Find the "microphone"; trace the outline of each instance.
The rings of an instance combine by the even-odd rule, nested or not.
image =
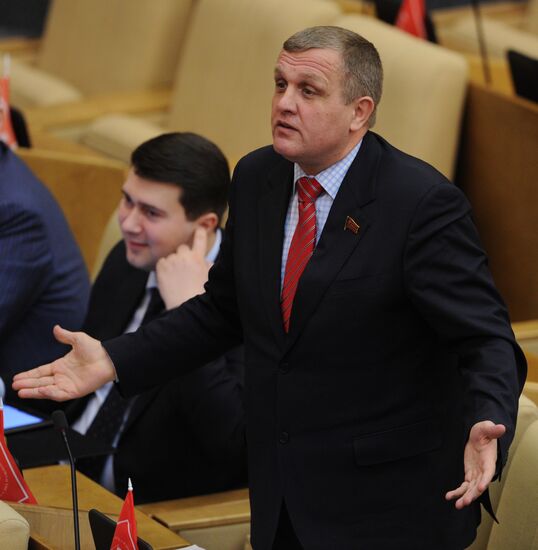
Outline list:
[[[486,85],[491,85],[491,76],[488,57],[484,35],[483,31],[482,22],[481,16],[479,8],[479,0],[471,0],[476,29],[480,52],[484,75],[484,78]]]
[[[80,550],[80,534],[78,508],[78,496],[76,480],[75,462],[71,452],[67,437],[67,433],[68,423],[65,414],[62,410],[57,410],[52,413],[51,417],[55,427],[61,433],[68,455],[71,472],[72,498],[73,506],[74,531],[75,545],[75,550]]]

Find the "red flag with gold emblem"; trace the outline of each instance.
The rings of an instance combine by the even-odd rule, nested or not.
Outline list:
[[[411,34],[420,38],[427,39],[427,34],[425,22],[426,11],[424,0],[403,0],[395,23],[397,27]]]
[[[128,491],[119,516],[114,535],[111,547],[111,550],[138,550],[137,539],[137,532],[134,507],[133,490],[130,478],[128,484]]]
[[[29,504],[38,504],[26,483],[16,463],[7,446],[4,435],[4,416],[2,399],[0,397],[0,499],[5,501]]]

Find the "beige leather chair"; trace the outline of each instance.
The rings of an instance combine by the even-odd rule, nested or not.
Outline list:
[[[12,508],[6,502],[0,501],[0,548],[12,550],[27,550],[30,533],[30,528],[27,520]]]
[[[91,0],[54,0],[51,6],[44,35],[35,65],[14,61],[12,66],[11,97],[13,103],[21,108],[77,101],[85,96],[110,92],[146,89],[170,85],[193,0]]]
[[[270,123],[270,107],[273,88],[272,75],[276,58],[284,40],[296,31],[308,26],[333,24],[341,13],[336,3],[328,0],[197,0],[190,22],[176,74],[171,110],[165,124],[167,130],[195,131],[216,142],[232,163],[248,152],[271,142]],[[162,132],[163,128],[139,119],[122,116],[108,116],[95,122],[83,139],[84,144],[126,161],[136,145]]]
[[[350,29],[364,36],[373,42],[379,51],[384,67],[384,89],[374,130],[404,151],[430,163],[449,178],[453,176],[467,83],[467,66],[464,58],[460,55],[411,36],[394,27],[372,18],[358,15],[346,15],[336,21],[337,25]]]
[[[498,526],[486,512],[482,512],[482,521],[475,541],[467,550],[538,550],[538,475],[538,406],[524,395],[520,399],[516,433],[510,450],[510,454],[500,482],[494,482],[490,487],[490,495],[493,507],[499,520]]]
[[[200,0],[186,40],[176,79],[171,112],[167,122],[168,129],[197,131],[215,141],[233,163],[246,153],[271,141],[269,118],[272,89],[271,75],[276,56],[284,39],[294,31],[309,25],[334,24],[349,28],[366,36],[378,46],[385,68],[385,86],[375,129],[398,147],[429,162],[450,177],[453,171],[466,84],[466,64],[461,56],[409,36],[392,27],[370,17],[340,14],[331,2],[316,0],[297,0],[288,5],[286,0],[234,0],[223,3],[218,0]],[[136,118],[123,115],[110,116],[95,120],[82,140],[86,145],[124,160],[138,143],[161,132],[161,128]]]

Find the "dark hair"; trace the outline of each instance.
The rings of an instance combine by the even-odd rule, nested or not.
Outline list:
[[[283,49],[288,52],[300,52],[314,48],[332,49],[338,51],[341,55],[343,63],[343,80],[342,84],[345,102],[349,103],[360,96],[370,96],[374,102],[374,109],[370,117],[369,124],[370,128],[375,124],[376,108],[380,101],[382,93],[383,73],[380,57],[374,45],[363,37],[350,30],[334,26],[319,26],[305,29],[294,34],[284,42]]]
[[[179,201],[184,208],[187,218],[191,221],[208,212],[216,212],[220,221],[226,209],[230,177],[228,162],[218,147],[207,139],[193,133],[183,133],[175,132],[160,135],[143,143],[134,150],[131,156],[131,163],[135,174],[144,179],[177,185],[181,190]]]

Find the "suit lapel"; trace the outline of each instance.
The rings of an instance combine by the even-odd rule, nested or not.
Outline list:
[[[320,239],[312,257],[300,279],[294,300],[290,323],[290,331],[286,340],[286,351],[291,348],[304,328],[309,319],[314,313],[321,299],[349,257],[359,244],[371,223],[363,208],[374,199],[380,151],[374,137],[368,132],[364,138],[358,154],[347,173],[332,206]],[[345,228],[346,219],[349,215],[360,227],[357,233]]]
[[[130,266],[125,257],[125,250],[123,245],[113,252],[114,256],[104,267],[95,283],[91,298],[88,312],[84,326],[84,330],[93,336],[101,340],[115,337],[124,332],[141,300],[144,294],[148,273]]]
[[[260,267],[262,290],[264,305],[269,318],[269,322],[274,332],[277,342],[282,343],[285,335],[283,328],[280,305],[281,260],[284,235],[284,225],[293,182],[293,164],[282,159],[269,175],[261,194],[258,204]]]
[[[104,325],[109,334],[106,338],[114,337],[122,333],[126,329],[132,318],[144,295],[146,282],[148,277],[147,273],[140,270],[136,270],[131,273],[117,290],[115,296],[110,297],[111,303],[107,309],[109,312],[107,319],[103,319]]]

